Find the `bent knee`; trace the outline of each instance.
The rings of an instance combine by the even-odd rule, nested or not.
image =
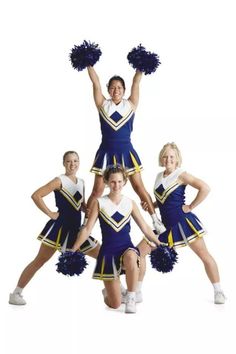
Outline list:
[[[114,309],[118,309],[121,305],[121,300],[117,299],[108,299],[109,303],[108,306]]]
[[[124,265],[127,266],[135,265],[137,262],[137,255],[135,251],[127,251],[124,256]]]

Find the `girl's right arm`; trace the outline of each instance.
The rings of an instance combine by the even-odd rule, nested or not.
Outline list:
[[[44,197],[48,195],[52,192],[56,190],[60,190],[61,188],[61,182],[59,178],[57,177],[45,185],[41,187],[34,192],[31,197],[38,208],[48,216],[52,219],[56,220],[58,218],[59,214],[58,212],[52,212],[47,206],[43,200],[43,196]]]
[[[99,211],[98,205],[98,201],[97,201],[92,204],[91,212],[90,210],[89,217],[87,223],[81,230],[78,234],[77,236],[77,240],[76,240],[74,245],[73,246],[72,251],[77,251],[83,243],[87,240],[98,217]]]
[[[100,109],[105,99],[105,98],[102,93],[100,82],[99,78],[94,68],[95,67],[89,66],[87,68],[88,74],[93,85],[93,94],[95,103],[97,108]]]

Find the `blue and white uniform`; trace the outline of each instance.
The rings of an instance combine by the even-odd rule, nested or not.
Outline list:
[[[69,250],[72,248],[77,237],[77,234],[81,226],[81,205],[84,199],[84,180],[77,178],[77,183],[75,183],[67,176],[63,174],[58,177],[61,182],[61,190],[54,190],[56,204],[59,214],[59,216],[56,220],[50,219],[45,226],[38,238],[44,244],[58,250]],[[86,253],[96,247],[99,242],[90,236],[80,247],[80,251]]]
[[[170,247],[181,247],[187,245],[196,239],[203,236],[206,231],[197,216],[191,212],[185,213],[182,208],[185,203],[185,191],[186,185],[182,184],[178,178],[184,171],[180,168],[178,168],[165,178],[162,172],[158,174],[155,182],[154,191],[155,197],[160,210],[161,217],[162,221],[166,228],[166,231],[159,236],[159,240]]]
[[[124,167],[129,175],[135,174],[136,172],[140,172],[143,168],[138,155],[132,146],[130,138],[133,128],[133,122],[135,113],[129,100],[123,99],[117,106],[110,98],[109,100],[105,100],[99,112],[100,123],[102,135],[102,142],[96,154],[93,166],[92,165],[91,172],[101,175],[108,165],[112,165],[119,164]]]
[[[106,195],[98,199],[99,209],[99,218],[102,235],[102,243],[97,260],[96,266],[93,275],[93,279],[106,280],[113,280],[123,273],[123,255],[129,250],[133,250],[139,256],[139,252],[137,248],[133,244],[130,237],[130,222],[132,210],[132,200],[127,197],[123,196],[119,204],[114,204],[109,197]],[[139,257],[138,258],[139,263]]]

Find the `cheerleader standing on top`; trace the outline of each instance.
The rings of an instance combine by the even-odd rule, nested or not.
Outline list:
[[[159,241],[171,247],[179,248],[177,247],[189,246],[198,256],[202,260],[207,275],[214,288],[214,304],[224,304],[226,298],[221,288],[218,268],[216,262],[207,249],[203,237],[206,232],[202,224],[196,215],[191,212],[207,197],[210,190],[206,183],[184,171],[180,166],[182,161],[181,154],[175,143],[166,143],[163,147],[159,155],[159,166],[164,167],[164,171],[159,173],[156,178],[154,189],[154,193],[156,200],[154,206],[159,208],[162,220],[167,230],[159,236]],[[188,184],[199,191],[194,200],[188,205],[185,204],[185,189]],[[146,203],[142,203],[144,208],[147,207]]]
[[[113,76],[108,83],[108,91],[110,98],[106,99],[102,92],[99,78],[93,66],[88,66],[87,70],[93,85],[93,90],[94,100],[99,113],[99,117],[101,126],[102,138],[102,142],[96,154],[91,171],[95,173],[95,179],[93,189],[88,201],[88,210],[94,199],[101,196],[104,190],[105,185],[102,177],[102,173],[105,168],[112,164],[119,164],[125,168],[132,186],[142,201],[146,202],[148,206],[148,210],[152,218],[154,226],[158,234],[165,229],[158,219],[152,204],[151,198],[145,188],[141,177],[142,165],[138,155],[131,143],[131,136],[135,114],[139,99],[139,87],[143,72],[136,70],[131,88],[131,93],[129,99],[124,99],[125,89],[126,89],[124,80],[119,76]]]
[[[110,190],[109,194],[98,198],[93,203],[87,223],[78,235],[78,238],[73,247],[73,251],[78,250],[88,237],[98,217],[99,218],[102,235],[102,244],[98,255],[97,262],[93,275],[94,279],[104,280],[105,289],[103,289],[104,300],[107,305],[112,308],[118,308],[121,304],[121,291],[119,277],[125,270],[127,286],[127,292],[125,310],[126,313],[136,313],[136,308],[135,293],[137,286],[139,271],[139,251],[133,244],[130,237],[130,220],[132,216],[136,223],[147,238],[154,243],[153,246],[160,244],[152,230],[146,223],[141,215],[137,206],[132,200],[122,194],[122,189],[127,180],[127,176],[124,169],[120,165],[107,167],[103,175],[104,181],[108,186]]]
[[[67,151],[63,157],[63,164],[65,168],[65,173],[54,179],[34,192],[32,198],[38,208],[47,215],[50,219],[38,237],[41,242],[39,251],[36,257],[23,271],[18,281],[17,286],[13,292],[9,297],[9,303],[15,305],[25,305],[26,303],[22,295],[22,291],[38,270],[52,257],[56,250],[63,251],[71,249],[76,239],[79,230],[81,226],[81,210],[86,211],[84,181],[76,176],[79,166],[79,157],[76,151]],[[98,257],[99,247],[98,241],[90,236],[80,247],[80,251],[94,258]],[[50,210],[44,202],[43,198],[54,191],[56,203],[58,211],[54,212]]]

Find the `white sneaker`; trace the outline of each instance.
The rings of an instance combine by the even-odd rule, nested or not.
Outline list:
[[[224,304],[226,299],[225,295],[224,295],[223,291],[216,291],[214,295],[214,303],[217,304]]]
[[[136,307],[135,296],[130,296],[132,295],[127,294],[126,301],[125,313],[136,313]]]
[[[143,298],[141,290],[140,291],[136,291],[135,298],[136,303],[140,303],[143,302]]]
[[[17,293],[11,293],[9,296],[9,304],[18,305],[25,305],[26,303],[26,302],[21,294]]]
[[[163,223],[158,219],[154,221],[153,222],[153,226],[157,233],[157,235],[159,235],[166,231],[166,229]]]
[[[143,302],[143,298],[142,293],[141,291],[137,291],[135,294],[135,301],[136,303],[140,303]],[[127,289],[124,294],[124,292],[121,293],[121,303],[126,303],[127,299]]]

